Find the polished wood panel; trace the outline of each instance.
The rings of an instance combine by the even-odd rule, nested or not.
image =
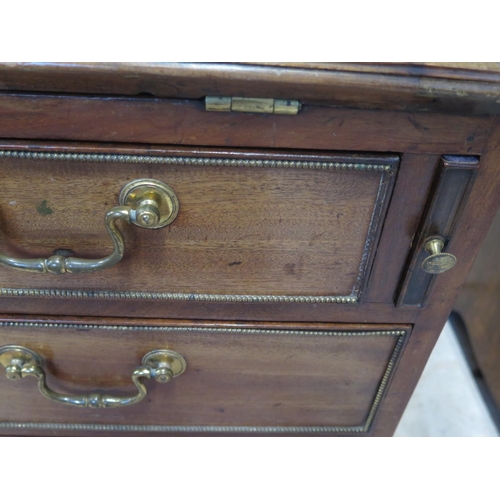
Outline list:
[[[413,323],[419,316],[419,310],[415,308],[399,308],[390,303],[337,304],[321,303],[316,304],[306,303],[291,303],[279,302],[275,303],[255,302],[250,303],[234,302],[178,301],[159,300],[107,299],[75,297],[63,299],[49,296],[36,298],[32,296],[14,297],[0,297],[1,312],[19,314],[44,314],[61,315],[65,314],[87,316],[91,315],[96,317],[119,316],[126,318],[140,317],[145,318],[180,318],[223,320],[276,321],[293,321],[352,322],[359,321],[360,317],[368,323],[385,323],[390,322],[403,323]]]
[[[208,95],[229,95],[253,97],[271,97],[287,99],[300,99],[306,102],[323,102],[330,105],[377,109],[393,109],[422,112],[437,111],[454,112],[466,110],[468,114],[497,114],[500,108],[497,97],[500,91],[500,68],[498,63],[330,63],[274,63],[267,63],[77,63],[0,63],[0,89],[6,90],[127,95],[147,94],[155,96],[200,99]]]
[[[489,133],[493,118],[485,116],[478,117],[424,113],[410,113],[313,106],[304,106],[297,116],[244,113],[221,113],[205,111],[203,102],[145,98],[96,97],[1,94],[0,99],[0,136],[6,138],[114,142],[132,142],[148,144],[166,144],[232,147],[251,147],[337,150],[450,154],[481,154]]]
[[[362,62],[354,63],[320,62],[259,62],[257,63],[239,63],[244,64],[264,66],[306,69],[318,69],[332,71],[343,71],[355,73],[368,73],[379,75],[416,76],[439,79],[500,83],[500,64],[496,62],[422,62],[418,63],[376,62],[366,63]],[[29,68],[25,63],[20,63],[20,67]]]
[[[33,274],[7,268],[2,271],[0,285],[5,288],[166,293],[201,294],[355,296],[359,293],[377,241],[378,228],[385,215],[392,172],[363,170],[253,166],[249,164],[226,166],[185,164],[181,156],[171,164],[119,161],[95,162],[80,159],[75,161],[5,156],[0,159],[0,169],[5,197],[1,207],[3,225],[2,252],[18,258],[48,257],[57,249],[63,249],[83,258],[97,258],[111,252],[111,243],[103,224],[103,216],[117,201],[119,189],[134,179],[152,178],[169,184],[177,194],[181,208],[177,219],[167,228],[152,231],[125,225],[126,257],[113,268],[94,273],[78,275]],[[324,156],[324,162],[374,163],[397,167],[398,157]],[[226,157],[235,162],[242,157],[232,150]],[[265,154],[256,152],[253,161],[270,159]],[[302,154],[300,159],[315,160]],[[288,155],[290,162],[299,159]]]
[[[184,426],[322,426],[363,427],[376,407],[385,383],[397,356],[396,346],[401,349],[400,335],[372,334],[371,331],[409,331],[408,325],[364,325],[222,324],[161,322],[161,326],[153,326],[150,322],[143,326],[114,326],[110,321],[96,323],[94,319],[79,320],[77,324],[61,317],[57,323],[40,321],[17,323],[13,319],[0,321],[1,345],[16,344],[33,349],[47,359],[48,385],[54,390],[66,393],[83,393],[99,391],[121,394],[134,393],[129,377],[147,351],[165,347],[185,356],[188,367],[185,373],[165,386],[148,381],[148,397],[137,405],[114,409],[74,408],[55,403],[39,395],[34,378],[26,378],[14,383],[0,376],[0,392],[2,400],[10,402],[0,408],[0,422],[33,422]],[[0,428],[0,434],[9,430]]]

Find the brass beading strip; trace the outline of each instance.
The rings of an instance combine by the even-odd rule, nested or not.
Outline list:
[[[44,297],[69,298],[131,299],[148,300],[198,301],[225,302],[280,302],[303,303],[357,303],[357,296],[297,296],[275,295],[242,295],[220,294],[197,294],[177,293],[133,292],[95,291],[41,289],[22,289],[0,288],[0,296]]]
[[[365,433],[369,431],[369,430],[386,389],[390,376],[392,373],[395,365],[402,349],[403,344],[405,340],[405,332],[398,338],[398,339],[395,347],[388,364],[383,376],[381,383],[378,389],[371,408],[368,415],[367,419],[363,427]]]
[[[203,333],[247,334],[286,335],[323,336],[340,336],[344,337],[353,336],[403,336],[407,333],[406,330],[383,330],[355,331],[349,330],[345,331],[341,330],[313,330],[291,329],[273,329],[226,327],[207,327],[185,326],[160,326],[118,325],[71,323],[34,322],[18,321],[0,321],[0,327],[29,328],[73,329],[82,328],[89,330],[122,331],[173,332],[181,331]]]
[[[310,161],[278,160],[257,160],[239,159],[207,158],[159,156],[105,154],[69,153],[48,153],[25,151],[0,150],[0,157],[7,157],[46,160],[56,160],[98,162],[112,162],[158,164],[172,164],[206,166],[244,166],[270,168],[288,168],[334,170],[375,171],[381,172],[394,170],[393,166],[388,164]]]
[[[119,432],[143,432],[166,433],[222,433],[226,434],[233,433],[271,433],[275,434],[280,433],[306,433],[310,434],[319,433],[361,433],[366,432],[363,426],[343,427],[337,427],[333,426],[323,427],[317,426],[269,427],[247,426],[179,426],[157,425],[130,425],[108,424],[91,424],[77,423],[73,424],[53,423],[23,422],[0,422],[0,429],[28,429],[51,430],[84,431]]]

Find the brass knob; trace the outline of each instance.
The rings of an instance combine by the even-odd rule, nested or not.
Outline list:
[[[21,367],[15,364],[11,364],[6,367],[5,370],[6,377],[11,380],[17,380],[21,378],[22,376]]]
[[[174,375],[172,370],[170,368],[166,367],[160,367],[155,370],[154,376],[158,383],[166,383],[170,381]]]
[[[437,274],[445,272],[454,267],[457,261],[456,257],[449,253],[442,253],[441,251],[444,246],[444,239],[439,236],[435,236],[426,241],[424,248],[431,255],[424,259],[422,263],[422,269],[429,274]]]
[[[141,226],[146,228],[150,228],[158,225],[161,215],[159,210],[158,205],[154,200],[146,199],[140,202],[136,210],[136,222]]]

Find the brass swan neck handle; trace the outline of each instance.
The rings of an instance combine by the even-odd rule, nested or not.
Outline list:
[[[132,210],[128,207],[114,207],[105,215],[105,224],[114,246],[114,250],[109,256],[99,259],[85,259],[73,257],[65,257],[61,255],[53,255],[47,258],[27,259],[23,259],[13,258],[0,253],[0,264],[23,271],[39,273],[61,274],[66,273],[85,273],[97,271],[111,267],[118,263],[122,259],[125,250],[125,246],[123,237],[116,225],[116,221],[120,219],[130,223]]]
[[[74,257],[67,257],[60,255],[53,255],[47,258],[27,259],[12,258],[0,252],[0,264],[12,268],[29,272],[59,274],[69,273],[76,274],[94,272],[115,266],[124,256],[125,246],[122,234],[116,225],[117,220],[123,220],[143,228],[152,229],[161,228],[173,222],[179,212],[179,202],[173,190],[166,184],[150,179],[140,179],[127,184],[121,191],[119,198],[120,206],[114,207],[105,214],[105,225],[113,243],[114,249],[109,256],[97,259],[85,259]]]
[[[42,366],[43,360],[39,354],[23,346],[7,345],[0,348],[0,363],[5,369],[6,378],[14,381],[28,376],[32,376],[38,379],[38,388],[41,394],[52,401],[73,406],[99,408],[110,408],[126,406],[138,403],[144,399],[147,394],[147,389],[140,378],[153,378],[160,383],[166,383],[183,373],[187,366],[183,356],[173,351],[162,349],[149,352],[143,357],[142,364],[132,372],[132,380],[137,389],[137,394],[129,396],[115,396],[106,394],[94,393],[82,395],[66,395],[56,392],[49,388],[46,382],[46,375]]]

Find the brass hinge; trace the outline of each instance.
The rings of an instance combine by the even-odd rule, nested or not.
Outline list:
[[[286,100],[280,99],[258,98],[230,97],[206,96],[205,101],[205,111],[228,112],[266,113],[273,114],[288,114],[293,115],[298,113],[301,107],[301,103],[297,100]]]

